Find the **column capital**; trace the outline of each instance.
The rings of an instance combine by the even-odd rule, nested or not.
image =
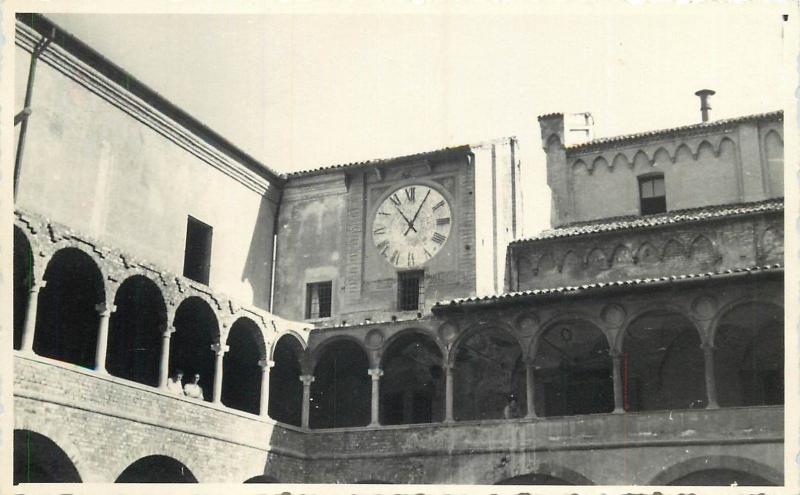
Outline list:
[[[610,349],[609,351],[609,355],[612,359],[617,360],[621,359],[622,358],[624,353],[622,351],[615,349]]]
[[[375,369],[368,369],[368,373],[371,377],[373,381],[375,381],[379,380],[381,376],[383,376],[384,373],[382,369],[378,368],[373,368]]]
[[[217,355],[217,356],[221,356],[225,354],[229,349],[229,346],[221,343],[215,343],[210,346],[210,349],[214,351]]]
[[[176,332],[176,330],[174,326],[170,325],[166,327],[162,333],[162,337],[167,339],[171,338],[171,334]]]
[[[95,304],[95,310],[102,316],[109,316],[116,311],[117,307],[113,304],[109,304],[105,302]]]
[[[715,348],[715,346],[711,343],[707,342],[703,342],[700,347],[702,348],[704,352],[709,352],[714,350]]]
[[[31,293],[35,293],[47,286],[47,281],[45,280],[38,280],[34,281],[29,289],[30,294]]]
[[[304,385],[309,385],[315,381],[315,377],[312,375],[301,375],[300,374],[299,379]]]
[[[275,362],[273,360],[261,359],[258,362],[259,367],[260,367],[265,371],[269,371],[269,369],[275,366]]]

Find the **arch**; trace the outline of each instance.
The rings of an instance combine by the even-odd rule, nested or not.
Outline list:
[[[769,193],[771,197],[780,197],[784,196],[784,185],[783,181],[784,165],[784,145],[783,140],[778,132],[773,129],[766,133],[764,140],[764,156],[766,160],[768,179]]]
[[[694,155],[695,160],[699,159],[704,151],[705,152],[709,153],[713,156],[717,157],[717,149],[709,141],[704,139],[697,146]]]
[[[784,309],[777,304],[753,300],[746,300],[725,308],[720,314],[712,330],[715,358],[715,374],[719,405],[726,406],[780,405],[784,403]]]
[[[290,336],[294,338],[299,346],[301,350],[301,354],[305,354],[307,350],[307,342],[302,338],[300,334],[293,330],[286,330],[278,335],[278,337],[269,347],[269,359],[274,359],[274,355],[278,342],[285,336]]]
[[[540,256],[537,262],[536,274],[541,275],[549,271],[553,271],[556,267],[552,254],[548,252]]]
[[[43,356],[89,368],[94,368],[98,327],[100,317],[96,306],[105,302],[105,291],[102,273],[95,261],[81,249],[69,247],[61,249],[55,253],[48,264],[44,274],[45,287],[40,291],[33,348],[36,353]]]
[[[777,226],[770,226],[762,233],[760,240],[762,256],[765,261],[773,261],[782,262],[784,258],[784,237],[783,230]]]
[[[621,166],[628,165],[632,167],[632,163],[630,162],[625,154],[619,151],[615,156],[611,163],[611,168],[616,169]]]
[[[547,463],[543,463],[533,472],[514,476],[497,482],[494,485],[582,485],[586,486],[595,484],[592,481],[573,470],[557,465],[552,465]]]
[[[561,140],[558,134],[554,133],[548,137],[548,138],[546,142],[546,147],[549,151],[553,146],[559,147],[562,145]]]
[[[682,262],[685,255],[685,250],[682,244],[678,240],[674,239],[669,239],[664,245],[662,251],[661,258],[666,262]]]
[[[650,159],[645,151],[641,149],[636,151],[633,157],[632,163],[634,169],[648,169],[648,170],[652,167],[652,163]]]
[[[673,155],[673,164],[682,158],[687,161],[689,160],[693,160],[695,156],[688,144],[684,142],[677,146]]]
[[[281,483],[278,479],[274,477],[262,474],[252,477],[248,479],[243,482],[245,484],[272,483]]]
[[[198,481],[189,468],[179,461],[171,457],[160,455],[150,455],[136,461],[125,469],[118,477],[114,483],[197,483]]]
[[[388,341],[382,356],[381,367],[383,374],[380,385],[380,404],[381,424],[408,424],[438,422],[444,419],[444,391],[443,353],[436,341],[427,333],[420,329],[406,329],[394,336]]]
[[[700,408],[706,405],[704,358],[701,347],[702,337],[697,327],[684,314],[673,309],[664,308],[646,311],[633,318],[620,336],[622,340],[623,376],[623,397],[625,409],[631,411]]]
[[[605,169],[609,169],[610,168],[609,164],[605,158],[601,155],[599,155],[593,160],[592,165],[592,169],[595,169],[599,167],[605,167]]]
[[[458,391],[454,397],[454,418],[458,420],[495,419],[503,417],[503,411],[510,396],[514,395],[524,410],[526,389],[524,379],[523,353],[521,345],[512,332],[497,324],[477,326],[463,334],[455,344],[452,353],[454,391]]]
[[[588,268],[596,272],[598,272],[607,269],[609,266],[609,262],[604,251],[600,247],[596,247],[588,252],[585,262]]]
[[[562,259],[559,267],[559,271],[574,277],[578,277],[583,267],[583,262],[580,256],[572,250],[568,250]]]
[[[665,166],[669,164],[673,163],[672,157],[668,151],[663,147],[659,147],[653,155],[652,162],[655,167],[661,166]]]
[[[30,297],[30,291],[35,279],[33,270],[34,266],[33,254],[30,243],[27,237],[19,227],[14,226],[13,264],[13,327],[14,331],[13,342],[13,349],[21,349],[25,319]]]
[[[614,249],[611,260],[612,267],[629,265],[633,263],[633,258],[631,254],[630,250],[627,246],[623,245],[619,245]]]
[[[637,264],[649,264],[656,263],[660,261],[658,249],[654,245],[647,241],[644,241],[637,250],[636,255],[636,260]]]
[[[162,348],[162,336],[167,324],[167,309],[160,290],[153,281],[142,275],[134,275],[124,280],[116,292],[114,302],[117,310],[110,316],[106,368],[110,374],[144,384],[154,386],[158,386],[160,357]]]
[[[533,355],[535,395],[534,400],[538,416],[561,416],[611,412],[614,408],[613,381],[613,372],[609,341],[601,329],[588,320],[580,318],[564,318],[549,324],[534,339]]]
[[[728,137],[723,137],[719,142],[717,146],[716,152],[716,156],[718,157],[723,155],[723,153],[728,157],[733,158],[735,154],[736,146],[733,140]]]
[[[733,456],[707,456],[699,457],[680,462],[661,470],[657,475],[648,485],[683,485],[693,473],[701,473],[705,471],[726,471],[736,473],[742,473],[760,478],[766,481],[766,485],[772,485],[779,486],[783,484],[783,473],[765,464],[745,458]],[[703,481],[701,484],[712,486],[720,486],[718,476],[707,476],[705,480],[691,480],[692,482]],[[747,482],[741,483],[735,479],[723,484],[728,485],[735,481],[740,485],[748,486]]]
[[[371,379],[367,372],[370,366],[368,355],[362,346],[356,343],[355,339],[336,338],[324,343],[314,369],[315,380],[311,387],[311,397],[310,424],[311,428],[330,428],[368,425],[370,419],[371,389]]]
[[[212,400],[215,365],[215,353],[210,346],[220,343],[220,334],[216,314],[205,300],[196,296],[190,296],[182,301],[176,311],[173,323],[176,332],[171,337],[169,363],[171,372],[180,368],[184,373],[185,380],[190,381],[195,373],[200,375],[199,384],[203,392],[204,400],[208,401]]]
[[[221,396],[222,403],[229,407],[254,414],[258,414],[260,410],[260,404],[262,373],[262,369],[259,362],[265,359],[266,349],[261,329],[252,319],[242,316],[233,323],[227,336],[226,343],[230,348],[223,358],[223,375]]]
[[[14,453],[14,465],[13,484],[28,483],[78,483],[82,481],[75,465],[63,449],[48,437],[30,430],[15,430],[13,447]]]
[[[302,364],[305,351],[302,340],[295,334],[290,332],[282,335],[276,342],[272,352],[272,359],[275,364],[270,373],[269,416],[276,421],[297,426],[301,425],[303,387],[299,377],[303,374]]]
[[[589,174],[591,174],[592,170],[582,159],[578,159],[572,163],[572,167],[571,168],[574,174],[575,173],[580,173],[581,171],[581,167],[583,167],[584,171]]]
[[[690,258],[694,261],[706,267],[714,264],[717,260],[716,250],[712,242],[704,235],[701,234],[695,237],[690,246]]]
[[[327,352],[327,346],[334,345],[341,341],[347,341],[359,347],[363,353],[369,357],[370,353],[363,341],[352,335],[335,335],[317,344],[314,348],[310,350],[311,355],[310,368],[314,370],[323,354]],[[371,360],[368,361],[372,364]]]

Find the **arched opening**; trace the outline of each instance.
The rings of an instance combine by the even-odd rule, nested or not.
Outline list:
[[[31,247],[25,235],[18,227],[14,227],[13,268],[13,277],[14,281],[13,292],[14,305],[13,310],[13,324],[14,332],[13,345],[14,349],[21,349],[23,329],[30,296],[30,292],[33,282],[33,257]]]
[[[296,337],[287,333],[277,341],[273,354],[273,360],[275,364],[270,373],[269,416],[276,421],[297,426],[301,425],[303,386],[299,378],[302,374],[301,359],[303,352],[303,347]]]
[[[219,333],[216,317],[213,311],[205,301],[198,297],[189,297],[181,303],[176,312],[174,320],[174,326],[176,330],[171,339],[170,354],[170,372],[179,369],[184,372],[184,382],[191,381],[195,374],[200,374],[199,384],[203,392],[204,400],[211,402],[213,389],[215,362],[215,352],[211,349],[212,345],[219,342]]]
[[[380,383],[380,411],[382,424],[405,424],[439,422],[444,418],[444,374],[442,368],[443,361],[441,351],[431,337],[420,333],[414,332],[401,335],[392,341],[384,353],[382,360],[383,376]]]
[[[699,333],[691,321],[680,313],[669,311],[654,311],[638,317],[625,329],[623,345],[623,397],[625,409],[631,411],[702,408],[706,406],[704,360]]]
[[[607,339],[600,329],[588,321],[576,319],[559,323],[549,328],[538,337],[535,357],[533,362],[535,371],[534,387],[536,410],[538,416],[557,416],[611,412],[614,408],[612,360],[609,354],[609,345]]]
[[[109,324],[108,349],[106,368],[110,374],[144,384],[154,386],[158,386],[160,357],[162,345],[162,334],[166,327],[166,307],[160,291],[156,284],[146,277],[139,275],[135,275],[125,280],[116,292],[115,300],[116,310],[111,316]]]
[[[118,483],[197,483],[197,480],[190,470],[183,464],[173,458],[161,455],[152,455],[139,459],[125,469],[119,476],[115,482]]]
[[[76,468],[65,452],[54,442],[43,435],[27,430],[14,430],[14,465],[13,484],[28,483],[80,483],[81,479]]]
[[[488,327],[472,333],[459,343],[455,355],[454,372],[454,420],[475,420],[503,418],[503,412],[511,396],[516,397],[521,415],[525,415],[526,391],[524,376],[524,368],[521,361],[522,353],[519,343],[510,333],[495,327]]]
[[[311,384],[311,397],[310,426],[314,428],[330,428],[368,425],[370,419],[371,389],[371,379],[368,374],[369,362],[365,351],[355,342],[348,340],[338,340],[325,346],[314,370],[315,381]]]
[[[530,473],[530,474],[521,475],[506,479],[496,483],[496,485],[572,485],[572,484],[560,478],[551,475]]]
[[[776,405],[784,403],[784,327],[783,308],[776,305],[753,302],[736,306],[723,315],[718,322],[714,339],[715,349],[715,374],[717,386],[718,401],[721,406],[737,406]]]
[[[259,475],[248,479],[243,482],[245,484],[271,483],[280,483],[280,481],[272,476],[264,475]]]
[[[65,248],[55,253],[48,265],[44,275],[46,286],[40,291],[34,345],[34,351],[39,355],[89,368],[94,368],[99,320],[98,304],[105,302],[105,295],[102,275],[96,264],[87,254],[76,248]]]
[[[262,370],[258,362],[265,357],[265,347],[260,329],[252,320],[243,317],[238,319],[232,326],[227,339],[228,351],[223,358],[223,376],[221,400],[226,406],[255,414],[259,414],[260,406],[261,384]]]
[[[777,486],[777,485],[757,475],[741,471],[730,469],[709,469],[696,471],[681,477],[669,483],[672,486],[729,486],[733,485],[738,486]]]

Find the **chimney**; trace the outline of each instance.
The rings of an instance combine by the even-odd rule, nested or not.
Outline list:
[[[694,94],[699,97],[701,101],[701,106],[702,122],[708,122],[709,118],[709,111],[711,108],[708,101],[709,97],[715,94],[715,91],[708,89],[701,89]]]

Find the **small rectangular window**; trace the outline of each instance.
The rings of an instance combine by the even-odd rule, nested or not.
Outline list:
[[[640,206],[642,215],[647,215],[666,212],[666,203],[665,184],[663,176],[648,176],[639,179],[640,195]]]
[[[332,286],[332,281],[307,284],[306,295],[306,319],[327,318],[331,316]]]
[[[188,278],[207,285],[209,284],[210,264],[212,240],[213,231],[212,227],[190,216],[189,215],[187,222],[183,275]]]
[[[423,301],[423,271],[408,271],[398,273],[398,310],[403,311],[420,311]]]

